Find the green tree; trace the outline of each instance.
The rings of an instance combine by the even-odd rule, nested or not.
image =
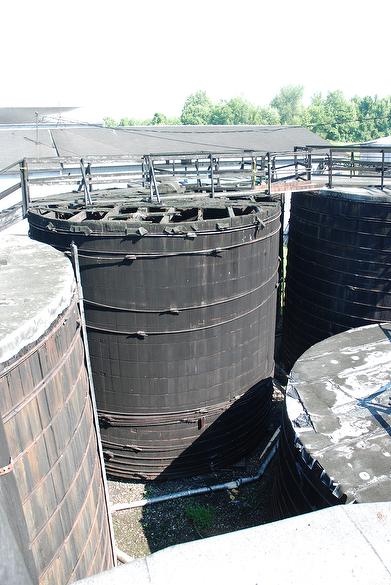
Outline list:
[[[304,112],[304,107],[302,103],[303,95],[303,86],[295,86],[292,85],[283,87],[277,95],[273,99],[269,105],[278,112],[281,124],[294,125],[299,125],[302,123],[302,119]]]
[[[212,124],[235,125],[254,123],[252,121],[254,117],[255,109],[249,102],[240,97],[234,97],[227,101],[222,101],[213,106],[210,118],[210,123]]]
[[[255,124],[279,124],[279,113],[274,109],[269,107],[263,108],[257,107],[241,97],[234,97],[227,101],[221,101],[213,106],[210,121],[211,124],[216,124],[239,125],[244,124],[248,125]]]
[[[276,125],[280,124],[280,117],[279,113],[275,108],[266,106],[267,107],[258,107],[256,110],[256,120],[254,123],[262,125]]]
[[[114,127],[118,126],[118,123],[113,118],[109,117],[105,117],[104,119],[103,117],[103,123],[105,127]]]
[[[157,112],[156,112],[152,118],[150,122],[150,125],[165,125],[168,123],[167,118],[163,113]]]
[[[389,135],[391,132],[391,96],[379,99],[377,96],[366,96],[361,98],[356,96],[352,100],[355,105],[358,120],[358,124],[354,138],[355,141],[366,141],[380,137]]]
[[[210,99],[207,95],[205,91],[198,91],[186,98],[181,115],[181,123],[188,125],[209,124],[212,112],[213,105]]]
[[[125,117],[120,119],[119,126],[133,126],[138,125],[138,121],[132,118]]]

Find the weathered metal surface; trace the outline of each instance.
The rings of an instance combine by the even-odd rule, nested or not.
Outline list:
[[[0,467],[2,474],[0,471],[0,582],[9,585],[38,585],[38,579],[37,572],[29,545],[26,523],[23,512],[19,493],[14,474],[12,461],[2,421],[0,416]]]
[[[286,309],[284,319],[284,349],[286,364],[289,369],[297,358],[313,344],[325,338],[353,327],[391,320],[391,192],[376,189],[334,190],[324,190],[312,193],[297,193],[293,195],[290,219],[286,289]]]
[[[25,238],[25,258],[30,258],[34,266],[41,259],[40,271],[30,274],[31,278],[27,281],[28,267],[23,266],[20,241],[15,244],[17,261],[13,264],[7,256],[3,268],[9,281],[9,294],[5,300],[9,307],[10,314],[4,339],[9,341],[2,347],[0,371],[0,410],[13,462],[13,467],[28,529],[29,542],[39,574],[40,584],[65,584],[112,566],[113,560],[107,512],[92,409],[81,334],[76,293],[72,296],[60,315],[56,316],[54,302],[60,302],[55,271],[69,269],[68,261],[54,250]],[[41,290],[42,282],[50,286],[50,280],[54,289]],[[68,299],[69,291],[64,283],[64,298]],[[49,254],[43,254],[41,248],[48,248]],[[45,298],[34,298],[40,294]]]
[[[341,503],[390,501],[391,486],[391,324],[380,324],[353,329],[320,342],[307,351],[296,363],[292,371],[287,391],[283,430],[280,441],[278,468],[276,475],[275,498],[279,514],[286,515],[306,512],[318,508]]]
[[[78,222],[82,209],[77,206],[64,209],[53,206],[30,209],[30,232],[33,237],[65,250],[73,240],[77,243],[84,291],[90,351],[108,473],[119,477],[166,477],[206,471],[239,457],[251,447],[263,431],[271,399],[271,377],[274,366],[273,358],[278,258],[279,205],[246,199],[171,198],[160,205],[135,200],[122,203],[120,190],[117,205],[87,209],[87,217]]]

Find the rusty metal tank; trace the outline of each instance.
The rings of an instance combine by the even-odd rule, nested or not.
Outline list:
[[[94,205],[87,209],[77,200],[40,206],[29,209],[30,236],[67,251],[73,240],[78,246],[92,365],[108,473],[118,478],[147,477],[160,479],[209,471],[233,461],[251,449],[264,431],[271,402],[274,345],[280,211],[277,203],[246,198],[198,196],[167,199],[160,204],[139,199],[123,189],[94,193]]]
[[[10,585],[38,585],[38,578],[35,565],[29,545],[26,523],[16,481],[11,457],[2,421],[0,416],[0,574],[1,582]]]
[[[286,309],[284,315],[284,351],[288,371],[304,351],[318,341],[354,327],[391,320],[391,191],[372,188],[337,188],[293,194],[290,216],[286,289]]]
[[[356,328],[328,338],[316,344],[304,353],[294,365],[288,382],[278,455],[276,461],[274,494],[275,517],[283,517],[308,512],[333,505],[389,501],[391,490],[391,323],[384,323]]]
[[[74,278],[71,264],[65,256],[52,248],[24,237],[2,238],[0,247],[0,412],[12,459],[12,465],[27,527],[29,546],[32,552],[41,585],[63,585],[113,566],[113,552],[101,462],[98,453],[98,440],[90,395]]]

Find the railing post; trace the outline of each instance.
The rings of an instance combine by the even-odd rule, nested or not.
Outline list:
[[[271,173],[272,175],[271,162],[271,155],[269,151],[267,154],[267,182],[268,186],[267,191],[268,195],[271,195],[271,186],[272,180]]]
[[[80,167],[82,178],[82,184],[84,192],[84,196],[85,204],[86,207],[92,204],[92,201],[90,193],[89,184],[87,183],[87,179],[85,170],[84,161],[82,157],[80,160]]]
[[[382,160],[381,175],[381,190],[385,189],[384,188],[384,172],[385,154],[383,149],[381,152],[382,156]]]
[[[252,175],[251,186],[252,190],[254,190],[256,185],[256,180],[257,162],[257,158],[253,156],[252,159]]]
[[[333,181],[332,171],[333,161],[332,149],[330,149],[329,154],[329,171],[328,175],[329,177],[328,186],[331,190],[332,189]]]
[[[28,166],[26,157],[19,163],[20,171],[20,178],[22,197],[22,210],[23,218],[26,217],[28,209],[29,209],[31,201],[30,197],[29,178]]]
[[[211,154],[209,155],[210,163],[210,170],[211,188],[211,197],[214,198],[214,176],[213,159],[213,155]]]
[[[308,163],[307,174],[307,180],[310,181],[312,180],[312,151],[310,150],[308,150],[308,154],[307,159]]]
[[[294,159],[295,175],[295,179],[297,182],[298,178],[298,166],[297,151],[297,147],[294,147]]]

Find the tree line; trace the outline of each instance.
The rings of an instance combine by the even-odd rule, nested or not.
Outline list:
[[[391,134],[391,96],[384,97],[370,96],[346,98],[341,91],[330,91],[324,96],[319,93],[313,96],[308,107],[303,104],[303,86],[284,86],[267,106],[257,106],[240,97],[214,102],[210,99],[205,91],[198,91],[188,96],[185,101],[179,118],[171,118],[157,111],[152,118],[147,120],[138,120],[131,118],[123,118],[118,121],[111,118],[104,118],[104,124],[109,127],[143,125],[175,125],[179,124],[192,125],[236,125],[245,124],[268,125],[299,125],[308,128],[326,139],[336,142],[362,142]]]

